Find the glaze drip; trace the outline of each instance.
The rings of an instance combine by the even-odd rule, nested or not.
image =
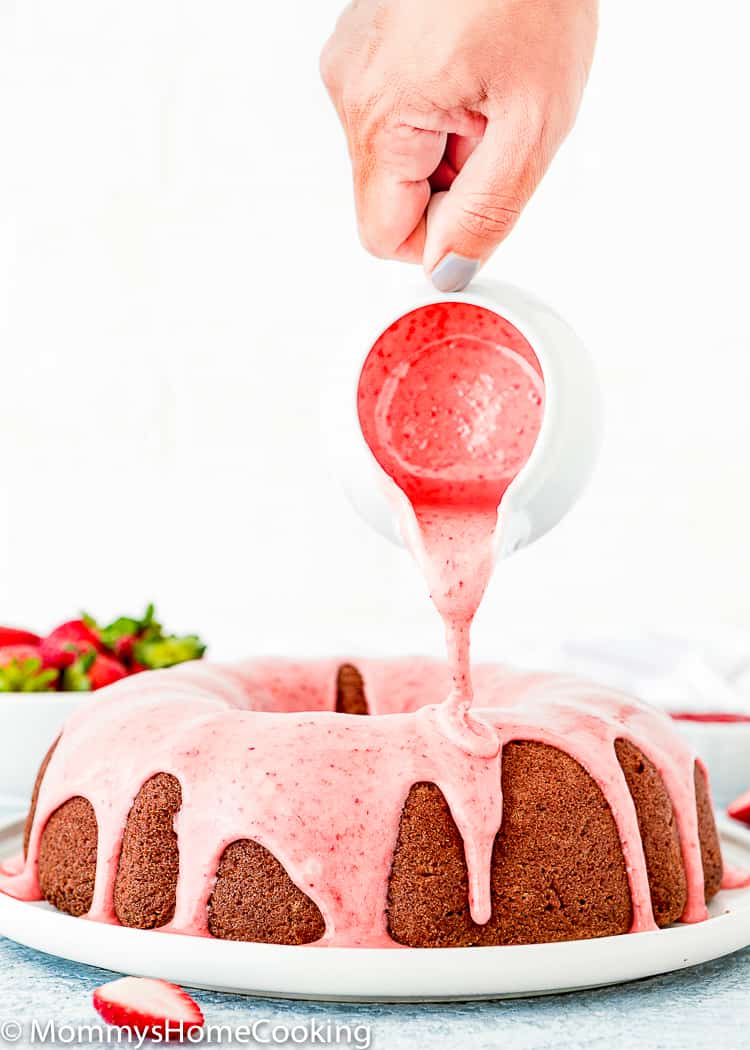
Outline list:
[[[499,507],[507,489],[530,456],[542,425],[544,390],[540,365],[530,345],[516,328],[493,312],[468,303],[439,303],[412,311],[392,324],[375,343],[362,369],[358,392],[358,409],[363,435],[380,466],[406,497],[403,531],[426,576],[431,597],[443,621],[452,682],[440,718],[445,732],[457,747],[486,757],[496,752],[500,743],[490,725],[471,713],[473,692],[470,659],[470,628],[492,573]]]

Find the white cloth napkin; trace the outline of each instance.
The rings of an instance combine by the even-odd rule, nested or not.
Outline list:
[[[715,630],[680,636],[650,634],[638,637],[572,639],[562,644],[554,657],[550,657],[549,665],[572,671],[624,690],[670,712],[750,714],[750,631]]]

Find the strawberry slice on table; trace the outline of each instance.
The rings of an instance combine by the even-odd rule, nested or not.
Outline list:
[[[748,790],[733,801],[728,807],[727,811],[729,816],[750,826],[750,790]]]
[[[40,637],[33,633],[25,630],[0,626],[0,647],[23,644],[37,646],[40,641]]]
[[[66,622],[55,629],[45,638],[40,642],[40,651],[42,660],[45,667],[65,668],[71,666],[81,654],[90,651],[96,651],[101,648],[98,636],[87,623],[80,619]]]
[[[121,1028],[136,1031],[144,1036],[161,1040],[185,1038],[190,1032],[198,1029],[205,1023],[202,1012],[196,1003],[182,988],[159,979],[124,977],[104,985],[93,992],[93,1006],[106,1022]]]

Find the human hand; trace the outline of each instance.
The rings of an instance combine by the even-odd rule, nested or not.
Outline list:
[[[596,33],[598,0],[409,0],[355,0],[344,11],[320,58],[322,74],[346,133],[351,157],[359,231],[364,246],[376,256],[422,263],[438,289],[448,292],[462,289],[511,230],[574,121],[590,67]]]

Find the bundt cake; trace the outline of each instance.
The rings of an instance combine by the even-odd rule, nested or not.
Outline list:
[[[26,828],[24,862],[0,878],[0,889],[23,900],[46,900],[63,911],[103,922],[237,940],[297,944],[428,947],[517,944],[599,937],[701,920],[722,879],[722,862],[705,771],[659,711],[572,677],[522,673],[481,663],[474,670],[474,712],[494,729],[498,743],[493,755],[464,749],[442,727],[438,712],[451,684],[446,664],[430,660],[308,662],[258,661],[232,667],[192,664],[136,676],[101,691],[71,718],[40,768]]]

